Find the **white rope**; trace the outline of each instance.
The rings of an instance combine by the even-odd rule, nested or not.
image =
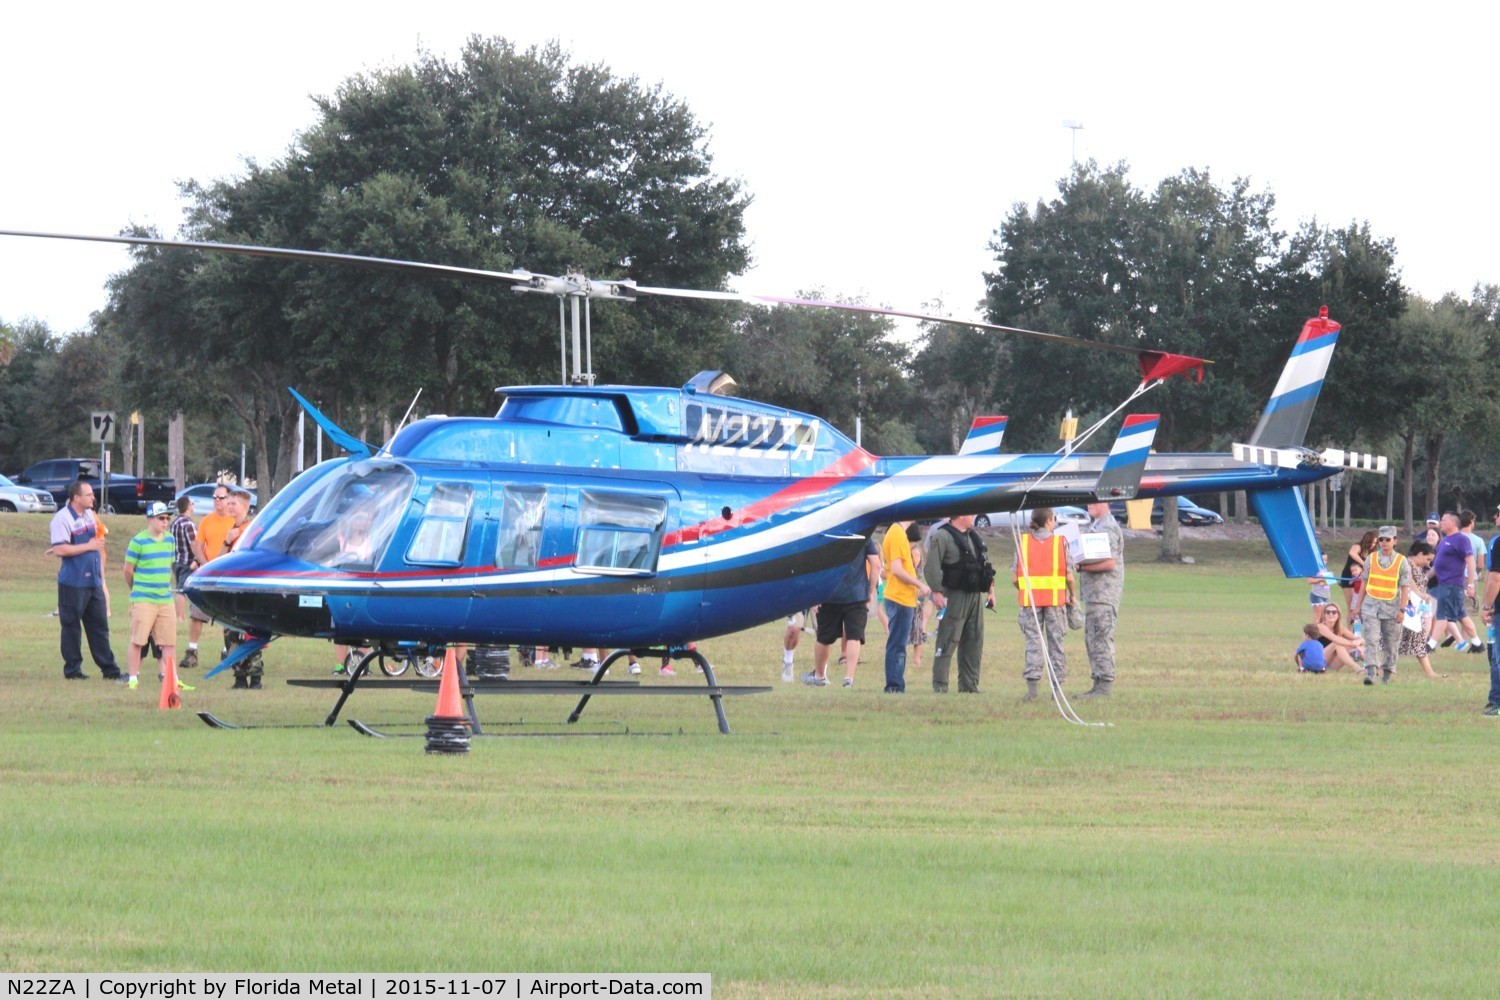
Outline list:
[[[1063,691],[1050,655],[1050,643],[1035,603],[1029,573],[1022,575],[1027,599],[1026,606],[1030,610],[1040,642],[1040,647],[1047,679],[1054,703],[1063,719],[1071,724],[1084,726],[1111,727],[1112,723],[1088,722],[1079,717]],[[1148,382],[1143,380],[1123,402],[1073,440],[1066,443],[1056,458],[1023,493],[1021,509],[1026,509],[1031,494],[1062,460],[1075,452],[1079,447],[1123,409],[1146,392],[1163,383],[1164,379],[1159,378]],[[1018,565],[1023,557],[1022,531],[1014,518],[1010,522]]]

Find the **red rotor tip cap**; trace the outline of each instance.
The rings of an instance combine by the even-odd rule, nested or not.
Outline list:
[[[1321,305],[1319,311],[1319,317],[1323,319],[1327,319],[1328,315],[1328,307],[1325,305]]]

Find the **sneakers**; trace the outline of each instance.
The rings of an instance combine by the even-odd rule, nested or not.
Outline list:
[[[1500,716],[1500,705],[1490,704],[1483,709],[1482,714],[1486,716]]]
[[[1470,644],[1468,640],[1463,641],[1459,642],[1455,648],[1456,652],[1461,653],[1469,652]]]
[[[660,676],[674,677],[676,676],[676,672],[669,663],[667,664],[663,664],[659,671]]]
[[[592,671],[597,669],[598,661],[590,657],[584,656],[568,665],[572,668],[584,669]]]
[[[1471,644],[1468,652],[1472,654],[1481,654],[1485,653],[1485,649],[1484,645],[1476,640],[1475,642]]]
[[[178,666],[178,670],[189,670],[198,668],[198,658],[196,649],[188,649],[184,655],[181,662]]]
[[[1455,641],[1454,636],[1449,635],[1440,643],[1441,647],[1446,648],[1453,645]]]
[[[139,681],[138,676],[133,675],[128,678],[127,687],[131,690],[136,690],[139,686]]]
[[[843,680],[842,685],[845,688],[852,688],[854,685],[854,679],[846,676]]]
[[[1426,644],[1429,651],[1435,651],[1439,646],[1438,640],[1429,637]]]
[[[631,675],[641,675],[641,668],[638,662],[630,662],[628,672]]]
[[[794,681],[795,677],[794,672],[794,668],[792,664],[784,664],[781,673],[781,679],[783,683],[790,683]]]
[[[177,683],[177,689],[181,691],[193,691],[197,689],[193,686],[187,685],[179,679]]]
[[[820,687],[825,686],[829,683],[827,677],[819,677],[813,672],[807,672],[802,675],[802,681],[805,685]]]

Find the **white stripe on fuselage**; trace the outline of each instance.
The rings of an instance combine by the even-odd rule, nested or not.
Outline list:
[[[982,456],[932,456],[890,475],[873,480],[868,487],[794,520],[753,533],[706,544],[684,545],[661,556],[657,574],[704,567],[806,540],[881,509],[975,477],[997,473],[1023,457],[1033,459],[1038,456],[986,455]],[[241,587],[256,589],[348,590],[388,593],[450,589],[465,590],[493,586],[525,586],[555,581],[557,571],[564,568],[458,576],[410,578],[309,577],[303,576],[255,576],[214,578],[210,589]],[[1078,455],[1058,461],[1054,471],[1069,473],[1079,471]]]

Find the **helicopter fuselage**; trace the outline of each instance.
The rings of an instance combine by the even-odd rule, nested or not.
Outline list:
[[[328,461],[302,474],[265,507],[234,552],[200,569],[186,583],[190,596],[211,614],[256,634],[292,634],[352,641],[387,640],[625,647],[674,645],[740,630],[819,603],[832,592],[873,531],[892,522],[1091,500],[1106,455],[1013,454],[878,458],[814,417],[750,401],[673,389],[604,387],[513,387],[496,417],[430,417],[404,429],[380,454]],[[1148,459],[1139,496],[1272,488],[1320,479],[1336,470],[1278,469],[1235,461],[1224,454],[1170,454]]]

